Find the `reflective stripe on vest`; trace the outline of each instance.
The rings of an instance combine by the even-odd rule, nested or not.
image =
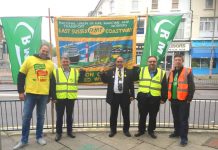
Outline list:
[[[188,84],[187,77],[191,70],[192,69],[188,68],[183,67],[183,69],[180,74],[178,78],[177,96],[177,99],[182,101],[186,100],[186,99],[188,95]],[[168,91],[168,99],[171,100],[172,98],[172,88],[173,80],[174,76],[172,70],[169,75]]]
[[[147,93],[149,93],[149,91],[152,96],[161,96],[161,87],[162,89],[161,85],[163,78],[165,74],[165,71],[164,71],[159,68],[157,68],[157,72],[155,76],[152,79],[149,72],[148,67],[144,67],[142,68],[141,69],[139,79],[139,85],[138,92]]]
[[[71,67],[68,79],[66,77],[62,69],[63,68],[59,68],[55,70],[54,69],[54,73],[53,71],[56,81],[56,93],[57,99],[67,99],[65,98],[72,99],[77,99],[78,86],[78,77],[79,73],[77,69],[72,69]]]

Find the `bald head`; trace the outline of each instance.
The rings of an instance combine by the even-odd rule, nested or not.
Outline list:
[[[123,57],[119,56],[116,58],[116,62],[115,63],[117,68],[122,68],[123,66],[123,61],[124,61]]]

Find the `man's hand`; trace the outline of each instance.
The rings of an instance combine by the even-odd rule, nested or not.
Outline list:
[[[191,103],[191,101],[187,100],[187,103]]]
[[[139,65],[138,64],[134,64],[133,67],[139,67]]]
[[[52,97],[49,97],[47,101],[47,105],[50,101],[53,101]]]
[[[164,104],[165,103],[162,99],[160,102],[160,104]]]
[[[134,97],[130,97],[130,101],[133,101],[134,99]]]
[[[23,101],[25,100],[25,94],[23,93],[19,93],[19,98],[22,102]]]
[[[100,72],[104,72],[105,71],[104,67],[101,67]]]
[[[56,103],[58,101],[56,99],[52,99],[52,103]]]

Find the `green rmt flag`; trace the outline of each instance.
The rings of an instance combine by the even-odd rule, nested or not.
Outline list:
[[[147,27],[145,40],[143,53],[142,56],[140,66],[146,66],[147,64],[147,60],[148,56],[156,56],[158,59],[158,65],[162,60],[163,62],[166,53],[176,33],[182,17],[181,15],[179,16],[149,16],[148,18],[148,22]]]
[[[14,83],[17,83],[17,77],[20,67],[25,59],[26,58],[31,55],[32,55],[37,52],[41,44],[41,27],[42,17],[7,17],[1,19],[2,24],[9,52],[9,53],[12,75]]]

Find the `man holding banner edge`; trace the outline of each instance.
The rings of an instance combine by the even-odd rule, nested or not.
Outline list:
[[[135,66],[133,70],[134,74],[135,80],[139,80],[139,85],[137,97],[138,102],[139,116],[138,134],[137,132],[134,137],[138,137],[144,134],[146,130],[146,118],[149,113],[149,120],[148,133],[152,138],[156,139],[157,137],[155,134],[154,130],[156,129],[156,117],[159,110],[160,104],[161,103],[162,104],[166,102],[167,98],[167,85],[166,72],[159,68],[157,68],[157,60],[156,56],[149,56],[147,60],[148,67],[139,67]]]

